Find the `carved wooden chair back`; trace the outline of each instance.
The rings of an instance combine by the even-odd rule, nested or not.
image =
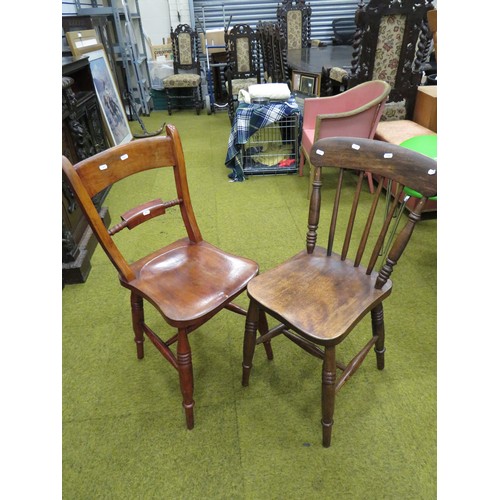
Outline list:
[[[382,120],[410,119],[413,112],[417,89],[421,82],[423,71],[423,65],[430,49],[432,36],[427,23],[427,12],[433,8],[431,0],[424,0],[420,2],[413,0],[370,0],[366,6],[362,0],[355,15],[356,29],[353,42],[353,59],[348,85],[351,87],[368,80],[379,79],[387,81],[392,88]]]
[[[191,352],[188,335],[224,308],[243,315],[247,312],[231,301],[245,290],[248,281],[258,273],[258,265],[253,261],[226,253],[205,241],[202,237],[191,202],[181,141],[175,126],[167,125],[166,135],[142,139],[111,148],[73,165],[63,155],[62,162],[63,172],[99,243],[118,272],[120,284],[131,292],[132,323],[138,358],[144,357],[144,333],[178,372],[187,427],[191,429],[194,425],[193,372]],[[134,175],[139,194],[146,171],[158,169],[158,180],[164,180],[165,194],[175,197],[168,202],[159,198],[143,203],[123,213],[117,223],[108,230],[92,202],[92,196],[106,188]],[[165,341],[146,324],[143,303],[147,300],[176,332]],[[160,234],[170,234],[170,242],[161,242],[158,249],[159,220],[142,227],[142,223],[166,214]],[[122,251],[128,238],[128,252]],[[269,356],[271,346],[265,345]],[[180,216],[170,213],[179,210]],[[133,229],[135,237],[128,236]],[[124,228],[128,231],[117,236]],[[176,345],[176,352],[171,348]]]
[[[256,26],[256,30],[260,41],[263,67],[264,71],[264,80],[269,83],[288,83],[288,73],[286,47],[285,42],[280,33],[279,28],[277,23],[265,21],[259,21]]]
[[[203,104],[201,90],[201,75],[199,55],[199,39],[196,29],[191,28],[188,24],[180,24],[174,30],[171,26],[171,34],[174,74],[167,77],[163,80],[163,84],[166,90],[167,100],[167,109],[170,116],[173,107],[194,107],[199,115]]]
[[[237,102],[238,94],[241,89],[247,90],[250,85],[261,83],[261,64],[260,43],[256,31],[252,29],[250,25],[246,24],[236,24],[229,31],[226,27],[225,34],[225,39],[227,62],[227,66],[225,73],[228,97],[228,110],[231,123],[234,117],[235,109],[235,103]]]
[[[384,369],[385,333],[382,302],[392,293],[391,275],[414,231],[426,199],[437,194],[437,162],[433,159],[402,147],[368,139],[335,137],[320,139],[312,146],[311,161],[315,169],[315,178],[310,202],[306,249],[275,268],[262,273],[251,281],[247,290],[251,300],[245,330],[242,384],[248,385],[255,345],[282,334],[311,354],[323,360],[322,377],[322,412],[323,446],[330,447],[335,395],[360,366],[371,348],[375,348],[378,369]],[[336,359],[336,348],[369,312],[372,320],[372,336],[362,349],[346,365]],[[421,190],[423,197],[396,234],[386,255],[381,255],[384,241],[389,238],[389,231],[404,185]],[[338,169],[338,183],[333,202],[333,211],[329,220],[327,207],[322,207],[321,186],[322,169]],[[262,310],[280,323],[256,340],[256,329]],[[363,194],[361,187],[365,172],[371,173],[379,182],[374,196]],[[387,206],[383,192],[390,180],[392,185],[393,200]],[[319,227],[320,211],[323,219],[331,223],[324,230]],[[365,195],[370,203],[359,203]],[[337,378],[336,369],[343,373]]]
[[[310,4],[305,2],[305,0],[296,0],[295,3],[291,0],[283,0],[282,4],[279,4],[277,8],[277,17],[278,23],[282,36],[286,41],[286,46],[287,50],[294,49],[299,49],[309,47],[311,43],[311,18],[312,12]]]

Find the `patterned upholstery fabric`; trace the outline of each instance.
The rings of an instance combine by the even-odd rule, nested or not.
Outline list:
[[[241,73],[250,71],[250,61],[249,57],[250,52],[249,45],[249,40],[246,38],[238,38],[236,43],[237,57],[237,71]]]
[[[179,47],[179,61],[181,65],[188,65],[192,64],[191,47],[191,37],[189,33],[181,33],[178,35]]]
[[[394,102],[387,102],[384,109],[383,113],[381,117],[381,121],[385,121],[404,120],[406,117],[407,110],[406,109],[406,100],[403,99],[402,101]]]
[[[379,32],[372,78],[386,81],[392,88],[395,84],[405,26],[406,17],[403,14],[386,16],[382,19]]]
[[[302,49],[302,12],[299,10],[292,10],[287,13],[287,29],[288,49]]]
[[[348,77],[348,73],[345,69],[337,67],[333,67],[330,69],[329,78],[333,80],[342,83],[344,79]]]
[[[201,77],[197,74],[184,73],[182,74],[177,74],[171,75],[164,79],[163,82],[164,87],[173,87],[182,88],[197,87],[201,82]]]
[[[258,83],[256,78],[250,78],[246,79],[238,79],[232,80],[232,91],[233,95],[238,95],[240,90],[247,90],[248,92],[248,87],[251,85],[257,84]],[[226,85],[227,87],[227,83],[226,81]]]

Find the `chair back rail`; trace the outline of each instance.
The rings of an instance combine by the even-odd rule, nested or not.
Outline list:
[[[175,181],[178,198],[170,201],[154,200],[131,209],[121,216],[125,226],[129,225],[129,229],[158,215],[164,214],[166,208],[179,205],[181,213],[188,237],[192,242],[199,242],[203,239],[195,218],[188,189],[184,157],[179,135],[174,126],[168,125],[166,129],[166,135],[138,140],[106,150],[73,166],[67,159],[63,157],[63,170],[79,203],[85,207],[84,214],[101,245],[124,281],[131,281],[135,276],[129,264],[111,237],[122,228],[115,226],[108,231],[91,200],[94,195],[109,186],[129,176],[140,172],[158,168],[172,168]],[[149,163],[144,163],[145,157],[149,158]]]
[[[366,269],[366,274],[371,274],[381,253],[391,224],[396,224],[394,215],[401,198],[405,185],[422,193],[422,199],[414,211],[410,213],[407,223],[395,239],[380,270],[376,287],[381,287],[389,278],[393,268],[403,252],[412,234],[415,225],[421,217],[421,212],[427,198],[437,195],[437,162],[433,159],[410,150],[383,142],[351,137],[344,138],[339,137],[320,139],[313,145],[310,156],[311,163],[315,169],[306,241],[307,253],[312,254],[316,245],[321,203],[321,179],[322,169],[335,167],[339,169],[339,174],[328,235],[327,256],[332,255],[337,229],[347,171],[355,171],[357,177],[344,236],[339,242],[341,261],[347,260],[357,218],[359,202],[362,195],[362,183],[365,173],[370,173],[379,182],[365,221],[361,221],[362,227],[361,234],[353,262],[354,267],[359,267],[363,257],[373,229],[377,227],[378,234],[373,235],[373,244]],[[381,203],[383,189],[393,189],[392,200],[384,210]],[[377,207],[384,211],[382,223],[376,224]]]

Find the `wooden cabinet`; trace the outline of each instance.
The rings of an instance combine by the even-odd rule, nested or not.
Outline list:
[[[62,154],[68,158],[73,164],[108,148],[109,143],[105,133],[96,96],[94,90],[88,59],[86,58],[76,61],[63,59],[62,72]],[[85,281],[91,269],[90,259],[95,249],[97,242],[80,209],[69,186],[62,178],[62,276],[63,284],[81,283]],[[102,205],[108,190],[104,190],[96,195],[93,200],[106,224],[109,225],[110,219],[107,208]]]

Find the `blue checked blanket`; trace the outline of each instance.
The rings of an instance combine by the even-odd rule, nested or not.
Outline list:
[[[300,109],[293,97],[284,103],[275,103],[263,105],[240,103],[236,111],[228,143],[228,148],[225,165],[233,171],[229,176],[233,181],[244,181],[245,179],[241,162],[240,150],[242,145],[247,143],[250,137],[260,129],[293,114],[300,114],[298,131],[300,145],[300,136],[302,128]]]

